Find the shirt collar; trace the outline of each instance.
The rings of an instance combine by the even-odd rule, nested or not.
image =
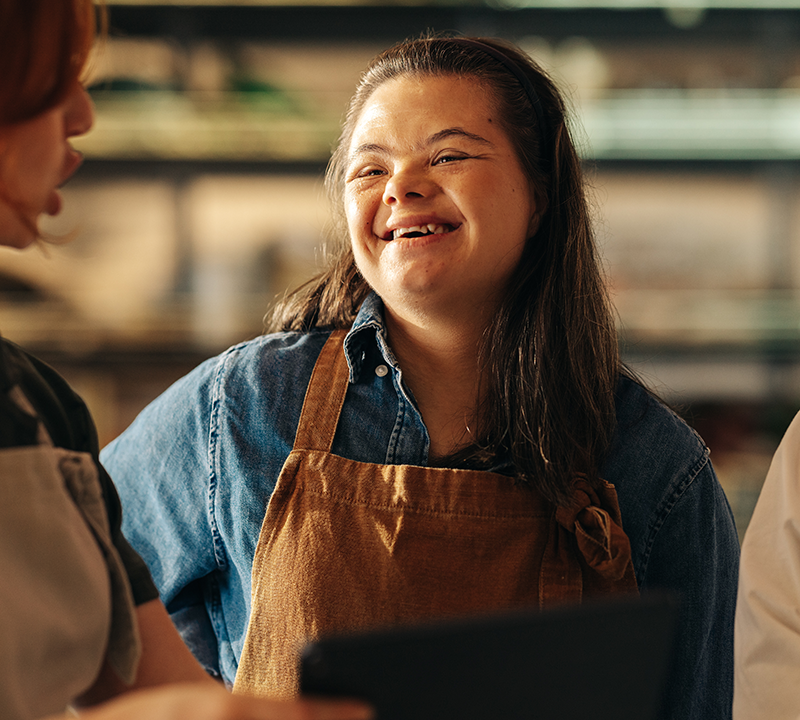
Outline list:
[[[388,343],[384,318],[384,306],[380,297],[373,290],[367,297],[362,304],[351,329],[345,338],[344,349],[350,372],[349,382],[353,383],[357,381],[363,369],[364,361],[368,355],[369,345],[377,348],[386,363],[394,370],[398,369],[397,360]]]
[[[397,360],[388,344],[384,319],[384,306],[380,297],[372,291],[364,301],[349,332],[345,338],[344,349],[350,372],[350,383],[356,383],[364,369],[364,361],[377,349],[385,362],[396,374],[399,370]],[[509,475],[513,474],[513,468],[508,454],[497,458],[496,463],[487,471]]]

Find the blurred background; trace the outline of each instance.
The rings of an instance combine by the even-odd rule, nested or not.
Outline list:
[[[99,117],[92,133],[75,144],[86,154],[85,166],[65,190],[66,211],[45,229],[75,237],[67,243],[22,253],[4,249],[0,254],[0,330],[51,363],[82,393],[96,417],[103,445],[124,429],[144,405],[193,366],[231,344],[262,333],[262,318],[277,296],[312,275],[320,261],[328,213],[321,180],[344,107],[367,60],[390,44],[428,29],[505,37],[520,44],[554,74],[574,105],[576,131],[592,186],[598,233],[618,311],[624,360],[704,436],[743,533],[778,439],[800,406],[800,0],[471,0],[418,0],[406,3],[371,0],[267,0],[122,3],[109,0],[110,38],[96,60],[91,85]]]

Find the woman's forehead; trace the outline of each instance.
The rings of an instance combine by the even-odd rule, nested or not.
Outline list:
[[[362,108],[374,101],[375,96],[386,93],[391,94],[396,91],[398,86],[405,88],[414,88],[422,95],[432,98],[445,98],[455,85],[477,97],[483,97],[488,102],[494,102],[496,98],[493,88],[487,80],[470,74],[445,72],[438,73],[428,72],[409,71],[388,78],[375,86],[362,104]]]
[[[451,75],[405,75],[389,80],[378,86],[364,104],[354,125],[351,141],[351,148],[358,143],[361,136],[391,128],[393,132],[418,130],[422,126],[436,131],[435,125],[458,126],[462,124],[493,122],[496,112],[494,95],[485,83],[475,78]]]

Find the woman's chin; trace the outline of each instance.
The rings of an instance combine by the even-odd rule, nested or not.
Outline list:
[[[33,244],[36,239],[36,237],[30,233],[26,233],[23,235],[19,235],[9,236],[0,234],[0,245],[17,249],[24,249]]]
[[[17,249],[25,249],[34,243],[37,238],[37,233],[33,231],[37,227],[35,219],[32,221],[32,225],[29,227],[22,223],[18,218],[14,218],[9,222],[7,218],[0,218],[0,246],[11,247]]]
[[[61,212],[63,205],[63,200],[59,191],[55,188],[50,194],[47,200],[45,211],[46,214],[50,216],[56,216]]]

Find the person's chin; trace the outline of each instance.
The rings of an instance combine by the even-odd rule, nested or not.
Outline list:
[[[0,228],[0,245],[17,249],[25,249],[34,243],[37,239],[37,235],[19,221],[8,224],[3,224]]]
[[[3,246],[21,250],[28,248],[35,240],[35,236],[28,234],[21,237],[17,236],[11,237],[0,236],[0,246]]]

